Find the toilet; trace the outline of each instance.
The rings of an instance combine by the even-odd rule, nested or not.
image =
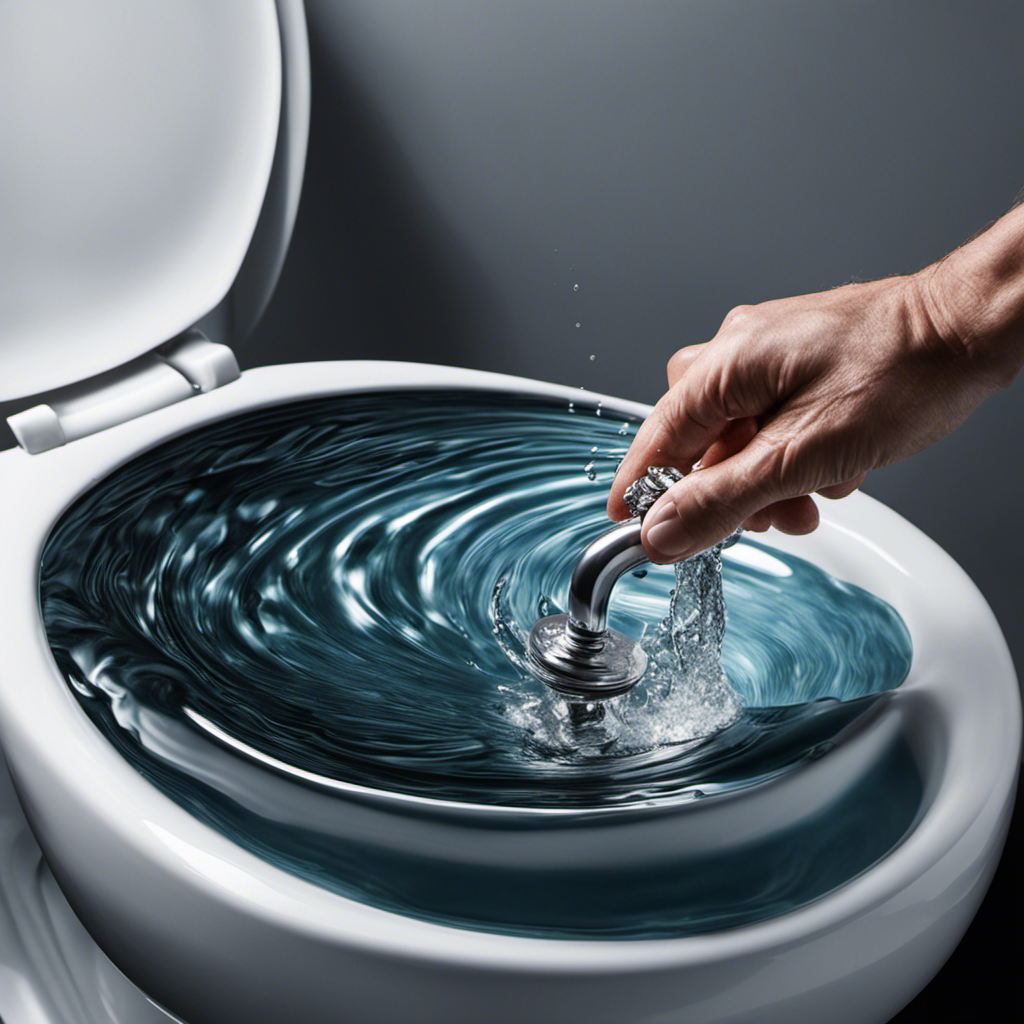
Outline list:
[[[31,46],[0,57],[18,91],[4,100],[19,218],[0,243],[14,270],[1,282],[0,400],[31,399],[9,422],[19,446],[0,453],[0,743],[30,833],[9,829],[12,870],[0,870],[0,887],[33,876],[51,917],[51,945],[74,944],[62,983],[85,990],[93,968],[97,995],[50,1011],[26,989],[18,1003],[49,1024],[80,1012],[83,1024],[138,1024],[176,1018],[191,1024],[349,1021],[355,1024],[566,1024],[741,1024],[881,1024],[909,1002],[945,962],[977,911],[998,862],[1011,817],[1021,748],[1021,708],[1016,676],[1000,629],[979,591],[947,554],[897,514],[861,493],[823,509],[821,528],[807,539],[771,535],[767,541],[875,594],[897,609],[911,635],[914,656],[907,680],[858,735],[800,777],[807,790],[841,784],[845,765],[869,763],[898,741],[909,749],[924,785],[918,813],[901,841],[875,865],[803,908],[745,926],[677,938],[586,941],[471,931],[391,913],[338,895],[263,860],[196,819],[139,775],[91,724],[56,667],[42,626],[38,600],[40,554],[52,527],[77,498],[110,473],[170,439],[257,409],[304,399],[397,390],[485,391],[595,404],[628,418],[651,411],[633,402],[521,378],[437,366],[366,361],[298,364],[239,372],[232,347],[261,313],[280,270],[297,206],[308,121],[309,74],[300,0],[244,0],[77,4],[59,16],[30,0],[13,0],[3,14]],[[496,855],[484,832],[502,828],[484,809],[451,804],[446,828],[463,838],[467,858]],[[798,791],[778,789],[722,818],[725,831],[761,828]],[[352,792],[353,821],[386,832],[397,793]],[[0,962],[0,985],[50,984],[38,942],[24,945],[21,974]],[[515,848],[516,856],[565,856],[555,821]],[[702,808],[682,834],[646,824],[653,841],[699,841]],[[36,842],[47,867],[36,872]]]

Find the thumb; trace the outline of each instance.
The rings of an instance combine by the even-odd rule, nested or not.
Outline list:
[[[766,415],[781,397],[775,384],[778,376],[763,346],[740,360],[731,348],[706,344],[642,424],[616,474],[609,497],[608,510],[612,519],[623,519],[629,514],[624,499],[625,489],[651,466],[672,466],[686,473],[722,435],[732,420]]]
[[[675,484],[658,500],[645,517],[642,534],[645,549],[653,561],[663,563],[676,562],[708,548],[727,537],[750,516],[769,505],[807,492],[788,491],[782,479],[783,446],[772,442],[762,431],[742,450],[720,462],[694,472]]]

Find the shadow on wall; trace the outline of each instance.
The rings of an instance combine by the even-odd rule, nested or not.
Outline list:
[[[430,198],[419,185],[381,118],[326,43],[310,11],[312,90],[310,137],[304,186],[292,244],[274,298],[253,334],[238,349],[244,367],[311,359],[366,358],[441,362],[471,367],[480,362],[479,331],[484,323],[492,336],[497,312],[483,276],[457,238],[446,228]]]

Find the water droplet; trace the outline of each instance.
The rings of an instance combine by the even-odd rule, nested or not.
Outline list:
[[[581,326],[580,322],[576,322],[575,325],[576,328],[580,328]]]
[[[638,569],[633,571],[632,575],[637,578],[641,579],[645,578],[648,574],[648,570],[644,569]]]
[[[693,799],[702,799],[706,797],[706,795],[703,791],[699,789],[692,790]]]
[[[597,475],[594,462],[590,462],[584,467],[584,471],[589,480],[594,481]]]
[[[574,414],[575,410],[574,403],[570,401],[568,405],[568,411],[570,414]]]
[[[578,292],[579,288],[579,286],[578,284],[574,284],[573,288],[575,289],[573,290]]]
[[[625,436],[628,432],[628,424],[624,422],[617,433],[621,436]]]
[[[569,701],[565,704],[570,727],[575,730],[581,730],[598,725],[603,719],[605,715],[605,709],[602,702],[585,702]]]
[[[602,410],[602,404],[603,403],[599,402],[595,411],[595,415],[599,417],[602,415],[601,408]]]
[[[592,446],[591,450],[591,454],[596,454],[599,450],[598,446],[594,445],[596,446]]]
[[[589,357],[590,362],[591,361],[595,361],[596,359],[596,355],[592,353]]]

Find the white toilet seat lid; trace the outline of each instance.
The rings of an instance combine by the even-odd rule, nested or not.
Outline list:
[[[281,44],[274,0],[86,0],[57,4],[35,0],[5,0],[0,6],[0,373],[0,400],[34,395],[115,367],[168,341],[212,310],[226,295],[246,254],[264,199],[276,146],[281,108]]]

